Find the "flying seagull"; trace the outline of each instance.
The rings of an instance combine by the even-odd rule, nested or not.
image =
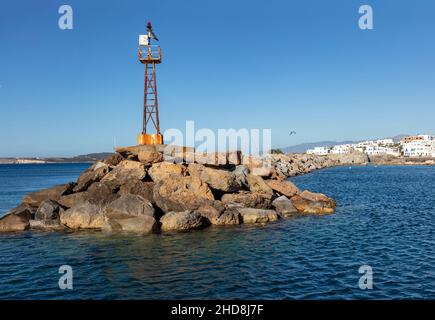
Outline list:
[[[295,131],[291,131],[289,135],[291,135],[289,136],[293,135],[297,133]]]
[[[149,38],[156,39],[154,40],[159,41],[158,39],[152,30],[152,26],[150,21],[148,21],[147,24],[147,30]]]

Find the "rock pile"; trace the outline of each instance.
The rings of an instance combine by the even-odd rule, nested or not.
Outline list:
[[[185,157],[190,155],[184,150],[182,155],[169,158],[163,156],[162,146],[137,146],[130,148],[119,149],[117,153],[102,161],[96,162],[81,174],[76,182],[57,186],[26,195],[22,203],[0,219],[0,232],[25,230],[29,229],[60,230],[95,229],[111,232],[130,232],[143,233],[177,231],[184,231],[201,228],[211,225],[228,225],[266,223],[299,214],[322,214],[334,212],[336,206],[335,201],[322,194],[305,191],[301,192],[292,182],[284,181],[283,176],[294,170],[297,162],[291,162],[289,167],[283,166],[285,158],[275,162],[269,175],[254,175],[252,163],[242,164],[243,158],[239,153],[202,155],[204,159],[214,158],[217,163],[189,163]],[[316,168],[320,165],[315,163],[307,169]]]
[[[275,173],[276,177],[283,179],[289,177],[305,174],[317,170],[337,166],[366,165],[369,161],[368,156],[362,153],[356,152],[348,154],[330,154],[325,156],[309,154],[272,154],[271,157],[272,169]]]

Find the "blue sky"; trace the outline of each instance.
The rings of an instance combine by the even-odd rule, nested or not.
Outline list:
[[[112,150],[115,139],[117,145],[133,145],[141,128],[143,81],[143,67],[137,60],[137,38],[145,29],[146,19],[151,20],[163,51],[163,62],[158,68],[158,83],[162,130],[185,127],[185,120],[195,120],[196,128],[271,128],[273,147],[282,147],[305,142],[375,138],[405,133],[435,133],[435,2],[430,0],[404,1],[393,0],[373,1],[334,0],[274,1],[203,1],[138,1],[134,0],[116,1],[26,1],[1,1],[0,11],[0,156],[63,156]],[[74,12],[74,30],[58,29],[58,7],[63,4],[72,5]],[[374,30],[360,30],[358,26],[358,8],[364,4],[372,5],[374,12]],[[297,135],[288,135],[293,129]]]

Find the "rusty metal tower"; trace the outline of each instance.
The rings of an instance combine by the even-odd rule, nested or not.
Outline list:
[[[156,74],[156,64],[160,64],[162,60],[161,50],[160,46],[151,44],[151,39],[158,40],[154,33],[150,21],[147,24],[147,35],[139,35],[139,46],[138,50],[139,60],[144,66],[145,70],[144,83],[143,123],[142,133],[138,135],[138,145],[150,145],[163,144],[163,137],[160,130],[157,89]],[[150,133],[147,130],[149,126],[153,126],[155,130],[155,133]]]

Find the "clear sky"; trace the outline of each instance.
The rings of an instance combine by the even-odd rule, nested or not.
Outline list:
[[[162,131],[171,128],[184,128],[186,120],[195,120],[196,128],[271,128],[273,147],[280,147],[324,140],[354,140],[392,136],[403,133],[435,133],[435,2],[431,0],[401,1],[397,0],[367,1],[340,0],[268,1],[203,0],[125,1],[24,0],[0,2],[0,156],[63,156],[112,150],[115,137],[117,145],[133,145],[141,128],[143,89],[143,67],[137,60],[138,35],[145,32],[146,19],[151,20],[163,51],[163,63],[157,68]],[[58,26],[58,7],[63,4],[70,4],[74,11],[74,30],[60,30]],[[358,26],[358,8],[364,4],[372,5],[374,12],[374,30],[360,30]],[[297,135],[288,135],[293,129]]]

